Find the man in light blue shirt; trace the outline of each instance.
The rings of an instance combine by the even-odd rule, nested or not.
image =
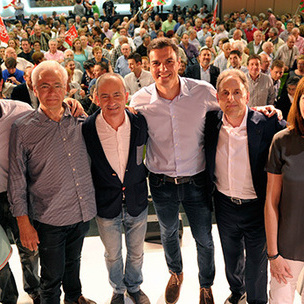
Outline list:
[[[128,58],[130,54],[131,50],[130,45],[126,43],[121,46],[121,50],[122,54],[117,60],[115,67],[114,72],[119,74],[123,77],[130,73],[132,71],[129,69],[128,62]]]
[[[204,141],[203,136],[205,117],[207,111],[218,108],[216,101],[216,92],[213,86],[204,81],[178,77],[178,70],[180,63],[177,46],[166,37],[152,40],[148,48],[148,52],[150,60],[150,71],[156,83],[135,92],[130,104],[140,111],[147,119],[149,136],[147,144],[146,165],[150,172],[149,177],[150,188],[154,204],[161,228],[161,237],[165,252],[166,260],[171,276],[166,289],[165,298],[167,304],[177,303],[183,278],[182,260],[178,234],[179,221],[178,216],[180,203],[182,203],[188,218],[192,233],[197,245],[200,289],[200,303],[213,303],[211,287],[214,279],[214,250],[211,232],[211,205],[207,196],[207,182],[205,170],[205,158],[203,145]]]

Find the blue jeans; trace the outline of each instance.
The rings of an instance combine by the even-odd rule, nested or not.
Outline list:
[[[138,291],[143,280],[142,272],[143,256],[143,249],[144,241],[147,225],[147,221],[148,207],[136,217],[130,216],[127,211],[126,205],[123,205],[122,211],[119,216],[112,219],[103,218],[97,216],[96,219],[100,236],[105,248],[105,258],[107,267],[109,274],[109,280],[110,284],[113,288],[115,293],[123,294],[127,288],[127,290],[133,293]],[[125,269],[124,269],[122,253],[122,227],[124,227],[127,253]]]
[[[7,192],[2,192],[0,195],[0,222],[2,226],[6,232],[11,231],[14,241],[18,249],[19,254],[22,267],[23,275],[23,286],[25,291],[32,297],[36,297],[39,293],[39,289],[40,279],[38,275],[38,266],[39,258],[38,251],[32,251],[22,246],[19,235],[19,231],[16,218],[12,216],[12,215],[9,209],[9,203],[7,197]]]
[[[17,302],[18,296],[18,292],[15,280],[12,272],[10,268],[9,263],[7,263],[0,271],[0,303],[7,304],[16,304]]]
[[[40,243],[39,244],[39,249],[41,269],[41,282],[40,286],[41,290],[41,304],[60,304],[61,284],[65,293],[65,301],[72,302],[76,302],[81,294],[81,284],[79,276],[81,252],[84,238],[89,229],[90,223],[88,222],[80,222],[76,224],[65,226],[53,226],[34,221],[34,226],[38,233]]]
[[[180,275],[183,267],[178,233],[179,223],[179,208],[181,202],[188,218],[192,234],[195,240],[197,249],[197,258],[199,270],[199,277],[200,287],[208,288],[212,286],[215,274],[214,257],[214,248],[211,230],[212,226],[211,205],[207,196],[207,177],[205,171],[192,178],[191,182],[177,185],[170,182],[165,182],[156,174],[150,173],[149,178],[149,183],[154,205],[159,221],[161,234],[161,238],[165,253],[166,260],[169,270]]]

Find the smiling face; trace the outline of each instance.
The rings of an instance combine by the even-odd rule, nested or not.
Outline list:
[[[210,52],[207,48],[206,50],[202,50],[200,53],[199,57],[199,61],[202,67],[208,67],[211,61],[211,50]]]
[[[35,95],[37,96],[40,102],[41,108],[43,111],[44,109],[51,110],[57,110],[62,107],[62,103],[64,99],[65,95],[65,91],[66,85],[64,82],[63,75],[57,70],[49,70],[42,71],[39,76],[37,82],[33,85]]]
[[[105,80],[101,80],[98,84],[97,93],[97,99],[102,110],[103,117],[107,120],[116,117],[120,117],[124,115],[125,105],[127,103],[128,95],[121,80],[118,77],[112,76]]]
[[[161,87],[169,90],[179,84],[178,73],[179,68],[180,64],[180,58],[178,58],[173,48],[169,46],[161,49],[152,49],[149,55],[150,61],[150,71],[155,81],[157,87]]]
[[[246,111],[246,106],[249,101],[249,94],[246,90],[244,85],[241,81],[237,76],[229,76],[222,81],[218,90],[217,98],[221,109],[225,115],[227,119],[242,119]]]

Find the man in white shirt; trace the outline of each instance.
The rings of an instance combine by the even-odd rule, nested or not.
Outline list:
[[[24,59],[25,58],[17,57],[17,55],[15,49],[11,47],[7,47],[5,51],[5,58],[13,57],[17,62],[17,64],[16,68],[22,71],[24,71],[26,67],[33,67],[33,64],[30,62]],[[6,67],[4,63],[1,66],[2,71],[6,69]]]
[[[273,135],[285,127],[285,122],[279,122],[276,116],[268,118],[261,114],[247,107],[249,100],[249,85],[245,74],[238,70],[234,69],[225,71],[219,76],[217,84],[217,97],[221,110],[207,113],[205,128],[205,143],[206,165],[209,176],[215,187],[214,197],[215,205],[215,211],[225,263],[226,276],[232,293],[226,300],[224,304],[245,304],[247,292],[247,303],[267,303],[267,260],[265,248],[266,242],[263,211],[266,192],[266,184],[267,176],[264,169]]]
[[[131,73],[127,74],[124,79],[126,85],[126,89],[129,94],[128,98],[128,102],[130,100],[133,95],[143,87],[149,86],[150,84],[154,83],[154,80],[150,72],[146,71],[142,69],[142,58],[140,54],[136,53],[133,53],[129,55],[128,60],[129,69],[131,70]]]
[[[108,73],[99,77],[96,83],[97,93],[97,99],[100,109],[87,119],[83,126],[83,133],[91,161],[92,175],[95,189],[98,214],[96,219],[100,236],[105,248],[105,257],[109,276],[109,280],[114,292],[112,297],[111,304],[124,304],[124,292],[136,304],[150,304],[148,297],[141,291],[140,287],[142,280],[143,248],[148,216],[147,198],[146,169],[143,163],[143,152],[147,137],[147,122],[141,114],[136,115],[124,110],[128,97],[123,79],[119,74]],[[122,256],[122,227],[124,227],[127,250],[127,255],[125,267]]]

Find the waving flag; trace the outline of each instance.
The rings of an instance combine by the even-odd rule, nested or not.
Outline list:
[[[3,5],[3,9],[6,9],[10,7],[11,6],[15,5],[17,0],[12,0],[8,5],[4,6]]]
[[[6,43],[8,43],[9,38],[5,25],[4,25],[2,17],[0,15],[0,41]]]
[[[300,11],[303,12],[304,10],[304,1],[301,1],[300,4]]]
[[[166,1],[164,0],[147,0],[146,3],[147,7],[151,7],[165,5],[166,3]]]
[[[213,16],[211,24],[212,28],[215,29],[216,27],[216,20],[218,5],[218,4],[217,2],[215,7]]]
[[[66,32],[66,36],[65,40],[71,47],[72,45],[72,43],[75,38],[78,37],[77,31],[75,26],[74,25],[69,29],[70,30]]]

